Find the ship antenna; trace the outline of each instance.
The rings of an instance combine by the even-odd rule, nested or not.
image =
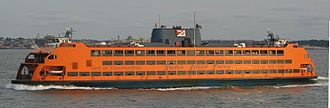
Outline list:
[[[158,16],[158,25],[161,26],[160,22],[161,18],[160,17],[160,13]]]
[[[193,31],[194,29],[193,38],[193,45],[194,47],[196,43],[195,42],[196,40],[195,39],[196,35],[195,37],[196,31],[195,32],[196,27],[195,16],[195,10],[194,12],[194,26]]]

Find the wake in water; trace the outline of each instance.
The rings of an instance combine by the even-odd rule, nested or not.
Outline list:
[[[39,90],[47,90],[54,89],[71,90],[98,90],[111,89],[115,89],[113,88],[107,88],[91,87],[80,87],[74,86],[58,85],[37,85],[33,86],[31,85],[15,84],[8,84],[7,83],[6,88],[17,90],[32,90],[30,91]]]
[[[274,86],[274,88],[290,88],[303,87],[310,87],[323,86],[328,86],[328,83],[316,83],[314,84],[308,84],[294,85],[288,85],[278,86]]]
[[[316,80],[328,80],[330,78],[319,76],[318,76]]]
[[[309,87],[324,86],[328,86],[328,78],[326,77],[319,76],[315,79],[313,80],[318,82],[317,83],[311,84],[296,84],[288,85],[274,86],[274,88],[288,88],[303,87]]]

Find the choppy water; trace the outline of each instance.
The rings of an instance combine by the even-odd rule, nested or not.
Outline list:
[[[15,75],[20,62],[22,62],[29,50],[0,50],[0,107],[16,107],[20,108],[39,107],[112,107],[194,107],[249,107],[276,107],[309,107],[320,108],[327,107],[328,87],[328,50],[309,50],[315,64],[317,73],[320,77],[316,79],[317,83],[313,84],[293,85],[260,86],[248,87],[192,87],[152,89],[127,89],[105,88],[78,87],[72,86],[38,86],[16,85],[10,84],[10,80],[15,78]]]

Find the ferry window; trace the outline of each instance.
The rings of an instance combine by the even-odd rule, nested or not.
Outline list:
[[[259,50],[252,50],[252,56],[259,56]]]
[[[284,64],[284,60],[277,60],[277,63],[280,64]]]
[[[199,70],[196,72],[200,75],[205,74],[205,71],[203,70]]]
[[[101,72],[91,72],[91,76],[101,76]]]
[[[135,72],[125,72],[125,76],[134,76],[135,74]]]
[[[285,63],[288,64],[292,64],[292,60],[285,60]]]
[[[157,65],[162,65],[166,64],[166,61],[157,61]]]
[[[41,70],[39,74],[40,76],[44,76],[45,74],[44,70]]]
[[[168,75],[176,75],[176,72],[174,71],[168,71]]]
[[[145,74],[145,72],[143,71],[137,71],[136,74],[138,76],[144,76]]]
[[[269,55],[272,56],[276,56],[276,51],[274,50],[269,50]]]
[[[277,50],[277,56],[283,56],[284,55],[284,51],[282,50]]]
[[[234,64],[242,64],[242,60],[236,60],[235,59]]]
[[[235,72],[232,70],[226,70],[226,74],[233,74]]]
[[[214,50],[206,50],[206,55],[209,56],[214,56]]]
[[[215,50],[215,54],[218,56],[223,56],[223,50]]]
[[[37,58],[36,55],[32,54],[28,54],[27,58],[25,59],[31,60]]]
[[[300,69],[293,69],[293,73],[300,73]]]
[[[125,56],[134,56],[134,50],[125,50]]]
[[[102,56],[112,56],[112,50],[102,50]]]
[[[136,56],[145,56],[145,51],[143,50],[136,50],[135,52]]]
[[[225,60],[225,64],[233,64],[233,60]]]
[[[155,56],[155,50],[147,50],[146,53],[147,56]]]
[[[91,56],[101,56],[100,50],[91,50]]]
[[[177,63],[176,62],[175,60],[168,60],[167,63],[168,64],[172,65]]]
[[[269,64],[276,64],[276,60],[269,60]]]
[[[205,60],[197,60],[197,64],[205,64]]]
[[[261,64],[268,64],[268,60],[261,60]]]
[[[187,64],[196,64],[196,61],[194,60],[187,60]]]
[[[196,55],[199,56],[204,56],[204,50],[196,50]]]
[[[252,60],[252,64],[259,64],[259,60]]]
[[[156,75],[156,72],[154,71],[147,71],[147,75]]]
[[[251,55],[251,51],[249,50],[245,50],[243,52],[245,57],[246,56],[250,56]]]
[[[246,64],[251,64],[251,60],[244,60],[243,63]]]
[[[224,74],[224,70],[216,70],[216,74]]]
[[[91,67],[92,65],[92,61],[90,60],[86,60],[86,65],[87,67]]]
[[[216,60],[216,64],[224,64],[224,60]]]
[[[166,72],[164,71],[157,71],[157,75],[166,75]]]
[[[72,65],[72,69],[78,69],[78,63],[77,62],[73,62]]]
[[[260,74],[260,70],[253,70],[253,72],[252,70],[253,74]]]
[[[147,61],[146,64],[149,65],[155,65],[156,63],[156,61]]]
[[[209,70],[208,69],[207,74],[215,74],[215,71],[213,70]]]
[[[184,50],[177,50],[177,55],[180,56],[185,56],[186,55],[186,51]]]
[[[114,76],[123,76],[124,75],[123,72],[114,72]]]
[[[225,55],[228,56],[232,56],[233,55],[233,51],[231,50],[225,50]]]
[[[136,61],[136,63],[134,64],[139,65],[145,65],[145,61]]]
[[[103,72],[103,76],[112,76],[112,72]]]
[[[51,59],[56,59],[58,57],[55,55],[51,55],[47,58],[49,59],[53,60]]]
[[[90,76],[90,72],[79,72],[79,76]]]
[[[251,70],[243,70],[243,73],[246,74],[250,74],[251,72]]]
[[[102,65],[112,65],[112,61],[102,61]]]
[[[123,61],[114,61],[114,65],[123,65]]]
[[[273,69],[269,70],[269,73],[277,73],[277,70]]]
[[[261,73],[264,74],[268,73],[268,70],[261,70]]]
[[[278,69],[278,73],[284,73],[284,69]]]
[[[177,74],[180,75],[185,75],[187,73],[184,71],[178,71]]]
[[[235,70],[235,74],[241,74],[242,72],[242,70]]]
[[[261,55],[262,56],[267,56],[268,54],[267,50],[262,50],[260,51]]]
[[[67,76],[78,76],[78,72],[68,72]]]
[[[242,51],[240,50],[234,50],[235,57],[236,56],[241,56],[242,55]]]
[[[175,56],[176,53],[175,50],[167,50],[167,56]]]
[[[207,62],[206,60],[207,64],[215,64],[214,60],[207,60]]]
[[[292,69],[286,69],[285,72],[288,73],[292,73]]]
[[[165,50],[157,50],[157,56],[165,56]]]
[[[184,60],[179,60],[178,59],[177,64],[186,64],[186,61]]]
[[[196,71],[188,71],[188,74],[191,75],[196,75]]]
[[[125,61],[125,65],[134,65],[134,61]]]
[[[187,52],[188,56],[195,56],[195,51],[193,50],[188,50]]]
[[[114,52],[114,56],[123,56],[123,50],[115,50]]]

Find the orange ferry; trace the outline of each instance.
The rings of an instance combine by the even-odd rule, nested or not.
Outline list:
[[[267,45],[246,45],[242,44],[228,47],[202,45],[200,34],[200,28],[197,24],[195,28],[183,28],[176,26],[172,28],[168,28],[164,26],[153,29],[152,34],[151,43],[144,45],[108,45],[88,46],[83,43],[66,41],[53,48],[43,48],[33,50],[26,58],[24,63],[22,63],[18,70],[16,79],[11,82],[15,84],[24,84],[37,85],[41,84],[50,85],[73,85],[80,86],[128,88],[152,88],[194,86],[208,86],[255,85],[295,83],[308,82],[317,77],[314,67],[314,63],[311,60],[310,56],[306,50],[296,44],[288,43],[275,38],[270,31],[268,35],[270,38]]]

